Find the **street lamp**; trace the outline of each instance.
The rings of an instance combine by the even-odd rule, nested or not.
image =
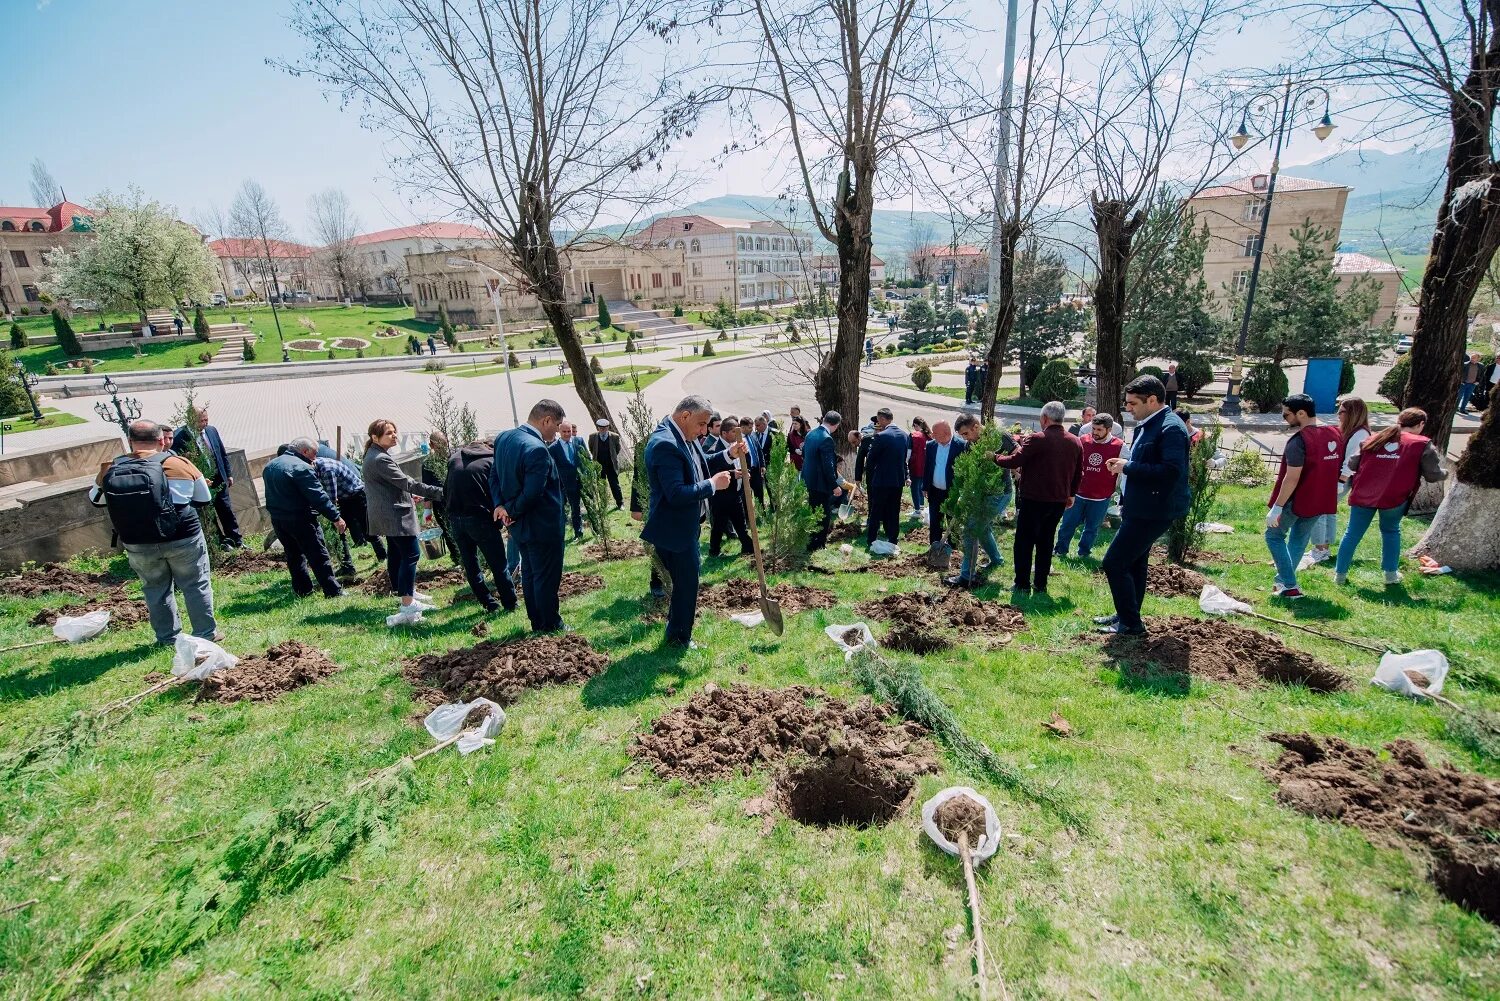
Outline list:
[[[1322,118],[1312,131],[1320,142],[1326,140],[1335,128],[1329,110],[1331,95],[1327,89],[1317,84],[1299,82],[1288,76],[1278,91],[1273,89],[1252,97],[1245,107],[1238,132],[1228,138],[1236,151],[1242,150],[1252,138],[1250,125],[1258,119],[1272,124],[1271,131],[1261,135],[1273,140],[1273,155],[1264,202],[1260,211],[1260,225],[1246,291],[1246,299],[1242,314],[1233,369],[1219,415],[1226,417],[1237,417],[1242,415],[1239,392],[1243,379],[1243,362],[1279,169],[1279,162],[1285,136],[1295,116],[1315,111],[1320,99],[1323,106]]]
[[[42,415],[36,400],[33,390],[39,383],[39,377],[27,369],[21,361],[16,361],[15,364],[18,371],[18,377],[25,390],[32,411],[32,415],[34,423],[41,423]]]
[[[496,326],[502,352],[513,419],[513,427],[519,427],[519,420],[510,361],[510,353],[502,322],[500,294],[507,277],[497,270],[472,259],[456,257],[448,257],[445,262],[447,266],[456,270],[477,270],[492,277],[488,283],[492,304],[494,308]]]
[[[109,376],[105,376],[103,389],[111,398],[114,414],[110,414],[110,406],[101,401],[95,404],[94,409],[101,419],[118,424],[127,441],[129,440],[129,423],[141,417],[142,409],[138,400],[128,397],[122,399],[118,394],[118,387]]]

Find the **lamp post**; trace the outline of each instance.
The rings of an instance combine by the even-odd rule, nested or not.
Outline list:
[[[39,383],[39,377],[29,371],[20,360],[15,362],[20,381],[26,393],[32,412],[33,423],[41,423],[42,416],[33,390]]]
[[[1259,227],[1236,346],[1234,365],[1225,396],[1219,412],[1222,417],[1237,417],[1242,415],[1239,392],[1243,379],[1243,362],[1279,169],[1279,161],[1286,134],[1294,116],[1315,110],[1320,98],[1323,105],[1323,115],[1312,131],[1320,142],[1326,140],[1335,128],[1329,113],[1331,95],[1320,85],[1301,82],[1287,77],[1278,90],[1269,90],[1253,97],[1246,103],[1239,131],[1228,139],[1238,152],[1253,138],[1249,129],[1252,121],[1271,123],[1271,132],[1261,132],[1261,138],[1272,138],[1273,154],[1264,201],[1260,212]]]
[[[507,278],[497,270],[472,259],[456,257],[448,257],[446,261],[447,266],[459,270],[476,270],[491,277],[488,283],[492,304],[494,308],[496,326],[503,357],[514,427],[519,427],[519,420],[507,339],[503,329],[500,295]]]
[[[127,441],[129,440],[129,422],[140,418],[142,410],[138,400],[128,397],[122,399],[118,394],[118,385],[106,375],[103,388],[111,397],[109,406],[102,401],[96,402],[94,409],[103,420],[118,424]],[[112,405],[114,413],[110,414],[110,405]]]

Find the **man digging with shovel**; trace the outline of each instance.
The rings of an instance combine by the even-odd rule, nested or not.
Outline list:
[[[701,524],[708,514],[708,500],[715,492],[728,489],[735,475],[731,460],[749,455],[744,440],[712,455],[706,455],[697,441],[705,432],[713,408],[702,396],[687,396],[659,424],[647,443],[644,456],[649,486],[649,509],[641,536],[644,541],[654,546],[672,583],[670,606],[665,633],[666,643],[691,649],[697,647],[691,640],[699,589]]]

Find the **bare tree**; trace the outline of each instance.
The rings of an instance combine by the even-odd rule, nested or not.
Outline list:
[[[597,226],[625,212],[627,232],[636,215],[675,196],[688,178],[662,169],[662,156],[695,122],[700,100],[679,86],[682,68],[670,62],[664,39],[674,31],[673,0],[297,0],[291,24],[312,46],[307,58],[284,68],[314,78],[362,110],[365,124],[394,138],[405,150],[400,163],[411,184],[489,228],[512,269],[541,304],[571,370],[575,388],[592,418],[611,417],[577,334],[565,288],[560,252],[598,238]]]
[[[278,257],[271,244],[289,242],[290,231],[275,202],[257,181],[246,179],[231,204],[227,225],[240,253],[247,255],[240,261],[251,270],[241,272],[250,275],[258,274],[266,288],[280,347],[285,343],[280,322],[278,304],[281,296]]]
[[[937,228],[931,220],[925,218],[913,222],[908,231],[907,252],[907,261],[911,277],[925,286],[933,277],[934,252],[937,234]]]
[[[339,189],[329,189],[312,196],[309,202],[309,215],[313,236],[319,245],[318,255],[321,265],[337,282],[342,298],[363,297],[365,289],[366,271],[354,241],[359,232],[360,223],[346,194]]]
[[[34,205],[45,208],[50,208],[63,200],[62,189],[41,158],[35,158],[30,165],[30,192]]]

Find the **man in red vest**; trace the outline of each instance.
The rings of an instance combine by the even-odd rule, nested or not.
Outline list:
[[[1283,401],[1282,418],[1294,431],[1285,448],[1273,491],[1266,523],[1265,541],[1277,569],[1273,594],[1289,599],[1300,599],[1303,595],[1297,584],[1296,569],[1306,550],[1316,521],[1320,516],[1336,513],[1339,477],[1343,462],[1341,438],[1337,428],[1318,424],[1314,400],[1305,394],[1294,394]]]
[[[1124,441],[1112,434],[1114,422],[1110,414],[1100,413],[1093,416],[1091,422],[1079,437],[1082,448],[1082,474],[1074,505],[1065,512],[1060,525],[1055,551],[1056,556],[1065,556],[1075,531],[1082,525],[1078,556],[1087,559],[1099,528],[1106,516],[1110,500],[1116,488],[1118,476],[1108,469],[1108,460],[1119,457],[1124,449]]]

